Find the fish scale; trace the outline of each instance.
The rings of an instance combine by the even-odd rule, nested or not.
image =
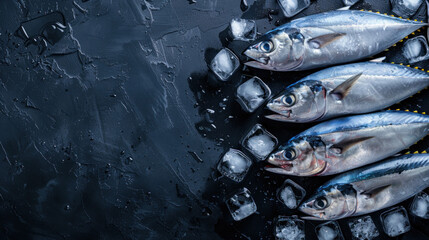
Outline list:
[[[429,154],[413,154],[409,155],[404,155],[348,172],[338,176],[329,181],[316,190],[316,193],[303,203],[299,210],[312,216],[303,218],[315,220],[330,220],[353,216],[357,216],[370,213],[385,208],[392,206],[411,197],[429,186]]]
[[[365,62],[337,66],[325,69],[312,74],[289,86],[275,98],[269,101],[267,108],[276,113],[265,117],[278,121],[291,122],[304,122],[321,121],[340,116],[345,115],[366,113],[384,109],[405,99],[421,91],[429,86],[429,73],[418,69],[396,64],[387,63]],[[293,96],[294,100],[291,104],[287,103],[284,99]]]
[[[243,54],[256,61],[250,61],[244,64],[252,67],[275,71],[299,71],[343,63],[354,61],[370,57],[383,51],[406,37],[428,23],[398,18],[373,12],[352,10],[334,11],[312,15],[294,20],[268,32],[260,38],[259,42],[250,46]]]
[[[375,113],[339,118],[321,123],[297,135],[281,146],[268,158],[268,162],[274,166],[267,166],[266,170],[271,172],[288,175],[305,176],[316,176],[337,174],[369,164],[373,163],[395,154],[409,147],[424,137],[429,133],[429,116],[413,112],[399,111],[385,111]]]

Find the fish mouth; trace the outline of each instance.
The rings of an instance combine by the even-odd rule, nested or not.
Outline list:
[[[253,66],[268,65],[269,61],[270,61],[270,57],[269,56],[265,57],[261,57],[255,56],[255,53],[251,50],[253,49],[248,49],[242,53],[251,59],[255,61],[249,61],[245,63],[245,65],[253,67]]]
[[[278,114],[274,114],[266,115],[265,118],[272,120],[284,122],[295,122],[294,120],[290,119],[290,115],[291,115],[289,111],[287,114],[288,115]]]
[[[300,172],[295,172],[293,171],[293,167],[294,167],[292,162],[284,160],[271,160],[269,157],[268,161],[269,165],[266,165],[264,168],[266,171],[277,174],[293,176],[298,176],[307,177],[318,176],[324,173],[327,168],[327,163],[323,160],[323,165],[310,171],[304,172],[298,173]]]
[[[289,165],[277,166],[268,165],[264,167],[265,170],[269,172],[278,174],[287,175],[294,175],[291,170],[292,169],[292,165]]]
[[[301,216],[300,218],[304,220],[308,220],[319,221],[326,221],[325,219],[317,217],[311,216]]]

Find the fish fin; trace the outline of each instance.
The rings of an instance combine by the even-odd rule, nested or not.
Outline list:
[[[326,34],[315,37],[309,40],[309,44],[314,48],[318,49],[322,48],[327,45],[337,40],[346,35],[345,33],[328,33],[330,34]]]
[[[379,63],[383,62],[386,58],[386,56],[384,56],[382,57],[376,58],[369,61],[370,62],[374,62]]]
[[[361,194],[367,196],[368,198],[372,198],[377,195],[379,194],[390,187],[391,185],[389,184],[387,185],[379,186],[375,188],[363,191],[362,193],[361,191]]]
[[[334,145],[330,147],[330,150],[337,154],[341,154],[345,152],[355,145],[361,143],[365,141],[373,138],[373,136],[368,136],[370,137],[365,137],[352,139],[343,143],[337,144]]]
[[[351,77],[339,85],[329,93],[335,96],[339,99],[341,100],[342,99],[346,96],[351,88],[354,84],[359,78],[362,74],[362,72]]]
[[[339,11],[346,10],[350,10],[350,7],[352,6],[346,6],[342,7],[336,10],[341,10]]]

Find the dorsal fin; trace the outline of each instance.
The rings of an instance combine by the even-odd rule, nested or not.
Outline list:
[[[330,94],[334,95],[335,96],[339,99],[341,99],[345,98],[348,93],[350,90],[350,89],[359,78],[362,74],[362,72],[351,77],[336,87],[336,88],[332,90]]]

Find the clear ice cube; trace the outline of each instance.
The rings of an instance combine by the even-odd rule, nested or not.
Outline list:
[[[233,40],[252,41],[256,39],[256,32],[257,32],[256,28],[256,24],[254,20],[250,20],[237,18],[235,18],[231,20],[230,24],[230,28],[232,36],[235,39]]]
[[[403,55],[409,62],[409,63],[413,63],[429,59],[429,47],[426,38],[423,36],[417,36],[406,41],[403,47],[402,51]]]
[[[278,139],[266,130],[260,124],[256,124],[248,133],[244,138],[242,142],[243,147],[253,154],[257,159],[261,161],[266,159],[268,155],[272,152],[278,143]]]
[[[240,64],[240,63],[237,56],[230,50],[226,48],[224,48],[217,54],[211,62],[210,67],[211,69],[220,80],[225,81],[237,70]]]
[[[281,240],[304,240],[305,238],[305,232],[304,225],[305,227],[304,221],[299,219],[295,216],[279,216],[276,221],[275,230],[275,235],[276,239]]]
[[[251,215],[257,211],[257,207],[251,195],[250,191],[247,188],[243,188],[235,194],[233,196],[226,200],[226,204],[232,216],[235,221],[239,221]]]
[[[399,16],[406,18],[408,18],[415,14],[424,1],[422,0],[391,0],[392,8],[392,12],[393,12]]]
[[[415,196],[411,206],[411,213],[414,215],[424,219],[429,219],[429,195],[423,192],[422,192]]]
[[[316,226],[315,230],[318,238],[320,240],[344,240],[344,237],[341,231],[339,224],[335,221],[330,221]]]
[[[379,236],[379,232],[370,216],[366,216],[364,217],[352,220],[348,222],[352,235],[353,239],[360,240],[362,239],[371,240]]]
[[[388,236],[393,237],[398,236],[406,232],[410,231],[411,227],[406,209],[404,207],[400,206],[401,207],[396,207],[388,210],[380,214],[380,218],[383,225],[383,228],[385,232]]]
[[[278,199],[286,205],[289,209],[293,209],[297,208],[305,196],[306,195],[306,191],[300,186],[288,178],[279,189],[278,188],[277,195]]]
[[[360,0],[343,0],[344,5],[349,6],[353,5],[354,4]]]
[[[238,87],[236,92],[237,100],[245,111],[249,112],[253,112],[259,107],[270,97],[271,93],[270,89],[260,78],[256,77],[252,77],[252,78],[243,83]]]
[[[225,176],[237,182],[241,182],[247,173],[249,169],[252,164],[252,162],[245,154],[238,150],[231,148],[226,152],[220,160],[217,168],[220,173]]]
[[[286,17],[291,17],[297,14],[302,11],[310,5],[310,0],[278,0],[278,2],[283,12]]]

